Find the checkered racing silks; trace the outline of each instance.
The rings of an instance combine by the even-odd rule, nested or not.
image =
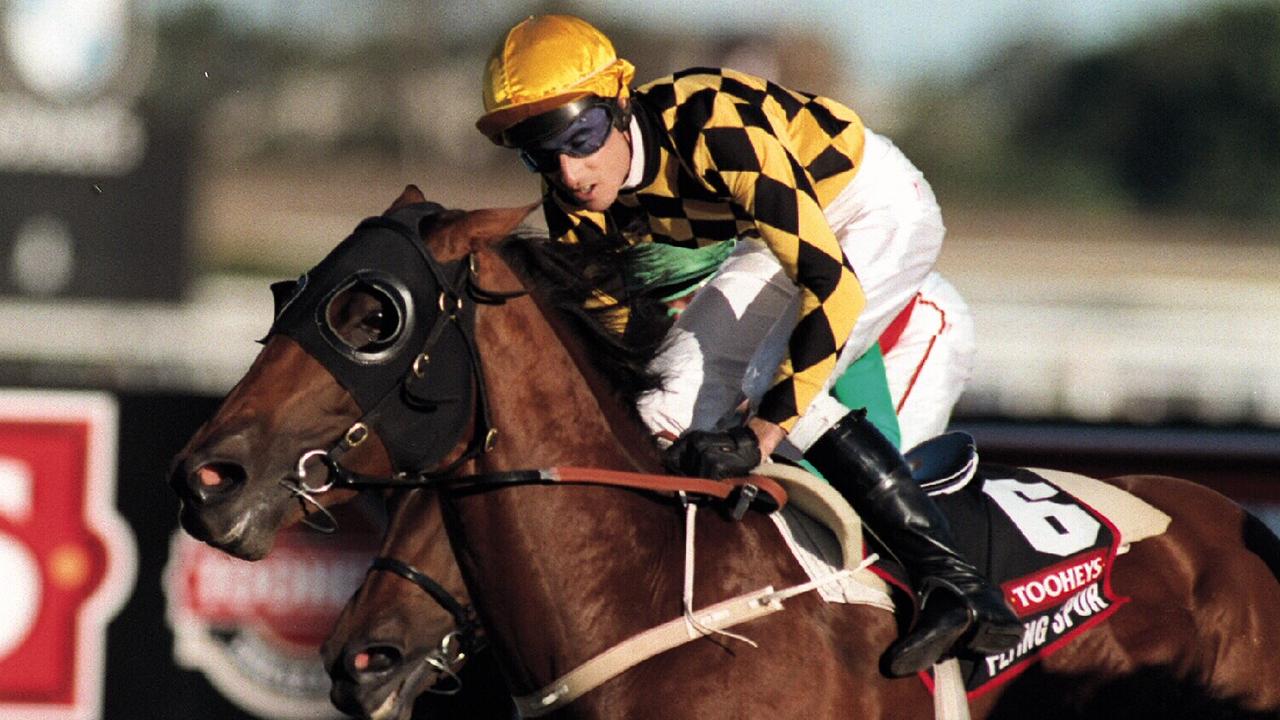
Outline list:
[[[760,403],[759,416],[790,430],[800,414],[823,388],[865,302],[863,291],[822,211],[856,175],[862,156],[865,128],[856,113],[829,99],[784,88],[770,81],[727,69],[694,68],[645,84],[632,94],[632,103],[643,138],[645,161],[643,177],[635,187],[624,190],[609,211],[595,213],[576,206],[549,190],[543,204],[552,239],[574,243],[586,235],[617,235],[630,244],[649,241],[694,247],[735,237],[757,237],[767,245],[801,293],[800,315],[774,382]],[[608,305],[610,298],[601,295],[597,301]]]

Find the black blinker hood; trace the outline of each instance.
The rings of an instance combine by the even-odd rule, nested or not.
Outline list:
[[[402,207],[383,216],[366,219],[295,286],[275,288],[279,312],[270,331],[293,338],[351,394],[364,413],[363,422],[380,437],[397,472],[409,472],[438,463],[457,443],[471,422],[475,396],[473,364],[467,339],[475,320],[475,305],[461,301],[461,290],[469,268],[459,260],[440,266],[426,249],[421,237],[422,225],[444,212],[440,205],[429,202]],[[324,316],[330,301],[339,291],[361,280],[375,285],[395,303],[401,316],[399,334],[373,352],[358,352],[336,337]],[[283,300],[280,291],[296,294]]]

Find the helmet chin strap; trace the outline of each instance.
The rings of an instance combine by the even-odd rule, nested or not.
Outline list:
[[[613,99],[613,103],[617,109],[614,119],[614,126],[625,135],[629,135],[632,113],[631,100],[628,98],[620,96]]]
[[[645,170],[645,148],[643,134],[638,125],[633,129],[631,105],[628,101],[619,101],[625,103],[620,114],[626,117],[624,128],[618,128],[627,143],[630,161],[625,175],[620,186],[620,191],[626,191],[639,185],[643,181]]]

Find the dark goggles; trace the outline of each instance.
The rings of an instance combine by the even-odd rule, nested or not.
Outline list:
[[[533,141],[520,146],[520,158],[529,170],[545,174],[553,174],[559,171],[559,156],[563,154],[576,158],[587,157],[597,152],[603,147],[616,123],[618,107],[610,101],[597,100],[578,112],[565,128],[544,139]]]

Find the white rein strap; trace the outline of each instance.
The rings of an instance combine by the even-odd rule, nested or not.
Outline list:
[[[692,611],[693,587],[695,504],[686,504],[686,539],[683,602],[683,616],[631,637],[594,657],[535,693],[512,698],[521,718],[539,717],[561,708],[607,681],[645,660],[705,635],[718,634],[740,640],[756,648],[757,643],[725,629],[784,609],[782,601],[829,583],[839,583],[857,570],[868,566],[879,558],[874,554],[866,558],[858,567],[844,570],[825,578],[776,591],[770,586],[721,602],[699,611]]]
[[[682,600],[683,616],[633,636],[606,650],[534,693],[513,698],[521,719],[538,717],[560,709],[609,680],[645,660],[703,636],[717,634],[736,639],[755,647],[756,643],[741,635],[725,631],[730,627],[783,610],[783,601],[826,585],[841,582],[878,561],[878,555],[870,554],[856,566],[845,565],[843,569],[825,577],[777,591],[770,586],[721,602],[699,611],[693,611],[694,554],[694,531],[696,523],[696,505],[686,501],[684,577]],[[935,720],[970,720],[967,700],[958,662],[952,658],[934,666],[935,686],[934,690]],[[787,466],[771,466],[765,474],[775,478],[795,476]],[[817,485],[817,489],[825,492],[825,488],[805,473],[804,481]],[[824,511],[819,514],[825,518],[831,513]]]
[[[685,537],[685,563],[682,606],[688,637],[691,640],[703,635],[718,634],[737,640],[756,648],[758,644],[743,635],[702,625],[695,616],[693,605],[695,550],[694,538],[695,534],[697,505],[689,502],[685,493],[681,492],[680,496],[686,510]]]

